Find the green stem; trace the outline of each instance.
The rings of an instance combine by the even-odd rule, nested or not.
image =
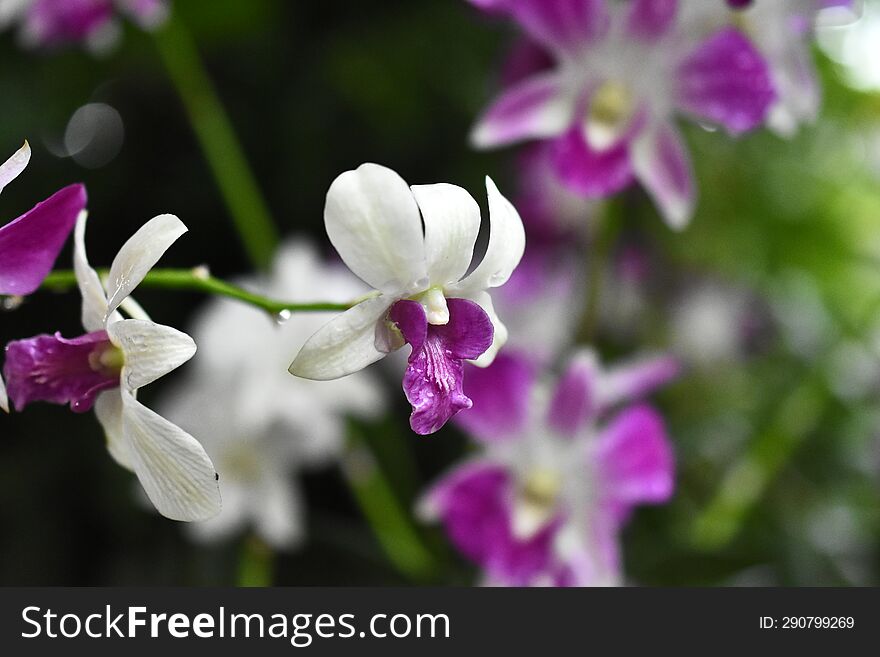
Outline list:
[[[418,531],[411,521],[409,515],[402,507],[394,491],[368,447],[365,438],[353,426],[350,430],[348,448],[343,468],[352,493],[381,546],[398,571],[414,581],[429,581],[436,571],[436,565],[431,551],[425,546]]]
[[[237,300],[263,310],[273,315],[300,312],[343,311],[349,309],[361,300],[355,300],[350,303],[312,302],[307,303],[286,301],[273,299],[260,295],[213,277],[203,267],[193,269],[155,269],[149,272],[138,287],[144,288],[154,288],[205,293]],[[74,271],[64,270],[51,272],[43,282],[42,288],[52,291],[64,291],[77,285]],[[107,274],[107,270],[100,270],[98,274],[104,278]]]
[[[241,587],[267,587],[272,586],[274,566],[274,556],[271,548],[255,536],[248,536],[243,539],[237,575],[237,585]]]
[[[204,155],[212,171],[245,249],[253,265],[262,271],[268,267],[278,241],[278,235],[267,207],[228,117],[201,60],[195,42],[184,24],[173,15],[163,28],[154,34],[159,53],[184,105]]]

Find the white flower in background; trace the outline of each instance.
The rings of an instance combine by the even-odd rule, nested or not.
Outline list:
[[[306,339],[326,322],[326,313],[300,314],[282,324],[249,306],[229,300],[214,299],[201,312],[192,331],[202,355],[187,378],[160,401],[161,412],[185,428],[204,436],[203,444],[218,466],[224,510],[212,520],[188,527],[195,540],[216,541],[251,528],[263,540],[278,550],[292,547],[304,537],[304,510],[295,472],[332,463],[343,453],[346,416],[370,417],[384,410],[384,394],[380,383],[366,371],[346,378],[333,386],[289,376],[286,367]],[[319,292],[322,299],[344,302],[365,293],[364,285],[342,267],[325,264],[310,244],[297,240],[282,247],[276,257],[271,276],[266,280],[243,280],[244,287],[274,298],[309,301]]]
[[[468,359],[487,366],[507,339],[507,331],[496,315],[487,289],[504,285],[518,264],[525,248],[525,232],[519,214],[487,177],[491,228],[487,252],[478,266],[468,274],[481,221],[479,206],[465,190],[450,184],[410,186],[393,170],[374,164],[366,164],[340,175],[330,187],[325,208],[325,223],[328,237],[348,267],[375,290],[370,297],[329,322],[309,339],[290,366],[290,373],[307,379],[324,380],[341,378],[379,360],[408,342],[412,348],[403,387],[413,408],[410,425],[417,434],[435,433],[452,416],[472,403],[462,392],[463,362]]]
[[[148,497],[161,514],[169,518],[184,521],[204,520],[219,513],[221,504],[214,466],[200,444],[192,436],[137,401],[137,391],[188,361],[197,349],[189,335],[151,321],[129,296],[162,255],[187,229],[177,217],[165,214],[152,219],[124,244],[114,260],[105,286],[88,262],[84,246],[86,215],[83,211],[76,225],[74,263],[77,281],[83,298],[82,321],[87,334],[67,340],[58,333],[12,342],[6,348],[5,372],[9,396],[18,411],[34,400],[69,405],[74,412],[85,412],[93,408],[106,433],[108,450],[119,464],[135,472]],[[121,306],[132,319],[123,319],[118,310]]]

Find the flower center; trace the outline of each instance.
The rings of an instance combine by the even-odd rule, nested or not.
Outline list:
[[[530,538],[549,522],[556,513],[557,503],[562,485],[562,479],[559,472],[548,467],[539,466],[529,470],[523,480],[517,494],[513,518],[513,530],[515,535],[524,539]]]
[[[429,324],[436,325],[445,325],[449,323],[450,317],[447,301],[441,287],[432,287],[415,299],[421,303],[425,309],[426,317]]]
[[[629,88],[621,82],[614,80],[608,80],[601,84],[595,91],[590,99],[584,125],[586,138],[590,146],[597,150],[606,150],[618,142],[625,132],[635,114],[636,105],[634,96]]]

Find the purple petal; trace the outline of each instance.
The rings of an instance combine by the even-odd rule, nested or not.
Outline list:
[[[770,71],[766,61],[745,36],[733,28],[724,28],[707,39],[684,61],[679,70],[678,91],[680,108],[699,118],[722,125],[732,134],[736,135],[755,128],[763,122],[776,97]]]
[[[675,22],[678,9],[678,0],[631,0],[628,10],[627,23],[628,30],[631,35],[647,40],[651,40],[659,38],[668,32]]]
[[[131,16],[138,24],[141,27],[145,29],[151,29],[162,23],[167,17],[169,10],[167,0],[121,0],[121,9]]]
[[[521,140],[554,136],[562,133],[570,121],[574,110],[573,103],[566,99],[559,76],[553,72],[546,72],[529,77],[506,89],[477,122],[471,136],[472,141],[477,147],[484,148],[509,144]]]
[[[491,580],[510,585],[527,585],[539,574],[548,570],[553,556],[552,545],[559,523],[554,521],[527,541],[519,541],[514,538],[511,529],[509,501],[512,494],[512,479],[504,467],[484,462],[471,462],[451,472],[434,487],[427,498],[427,506],[432,513],[440,518],[451,541],[462,554],[485,569]]]
[[[85,186],[73,185],[61,190],[20,217],[0,229],[0,294],[13,295],[26,295],[36,290],[51,268],[87,201]]]
[[[606,410],[617,404],[635,400],[648,394],[679,376],[681,368],[677,360],[671,357],[661,356],[644,358],[626,365],[616,367],[602,376],[599,404],[599,412]]]
[[[465,299],[447,299],[450,316],[449,324],[443,325],[426,325],[426,336],[417,311],[409,301],[397,302],[390,311],[389,318],[397,324],[405,340],[413,346],[403,384],[406,395],[413,408],[410,423],[414,432],[424,435],[436,432],[452,417],[460,411],[472,407],[472,402],[463,392],[463,360],[477,358],[491,346],[494,332],[491,320],[478,304]]]
[[[487,368],[467,366],[463,392],[473,401],[473,407],[459,414],[454,421],[476,439],[490,442],[513,438],[524,429],[528,414],[535,377],[535,369],[530,360],[503,350]]]
[[[612,421],[599,438],[596,455],[597,471],[601,478],[602,504],[616,521],[622,524],[636,505],[665,503],[672,496],[674,488],[674,460],[671,446],[661,417],[654,409],[643,405],[622,412]]]
[[[576,126],[570,129],[565,135],[553,142],[552,155],[555,169],[560,180],[567,188],[587,198],[600,198],[616,193],[628,186],[633,179],[627,141],[623,140],[617,145],[599,153],[589,147],[580,128]]]
[[[607,35],[610,20],[606,0],[515,0],[508,5],[509,11],[527,34],[553,52],[562,53],[577,53]]]
[[[554,64],[552,56],[544,47],[528,39],[519,39],[513,46],[507,55],[502,65],[500,77],[501,83],[505,88],[510,87],[536,74],[544,72],[552,68]]]
[[[30,7],[26,20],[26,30],[33,39],[41,45],[52,46],[86,40],[108,24],[113,16],[113,0],[36,0]]]
[[[575,359],[560,379],[551,399],[547,418],[549,426],[564,436],[573,436],[596,412],[596,389],[598,372],[595,361],[592,357],[584,356]]]
[[[114,349],[105,331],[98,331],[72,339],[65,339],[58,332],[54,335],[40,335],[29,339],[10,342],[7,346],[4,371],[9,397],[19,412],[32,402],[43,401],[58,404],[69,404],[73,412],[85,412],[91,409],[99,392],[120,386],[120,365],[116,366],[103,361],[101,357]]]
[[[693,214],[696,196],[690,162],[686,148],[680,135],[672,124],[660,124],[647,129],[633,142],[631,152],[633,166],[637,177],[657,204],[661,214],[668,225],[679,230],[688,224]]]

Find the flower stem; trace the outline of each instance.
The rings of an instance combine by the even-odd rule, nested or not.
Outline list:
[[[241,587],[268,587],[272,585],[273,575],[273,554],[271,548],[255,536],[248,536],[243,539],[237,574],[237,585]]]
[[[400,573],[415,581],[430,581],[437,569],[433,555],[423,541],[418,531],[411,521],[409,515],[402,507],[392,487],[385,477],[381,467],[369,449],[365,439],[355,427],[350,427],[347,453],[342,465],[344,473],[357,503],[386,554]]]
[[[139,287],[198,292],[234,299],[263,310],[275,316],[299,312],[345,311],[361,300],[355,300],[349,303],[317,302],[292,302],[268,298],[211,276],[204,268],[198,267],[193,269],[155,269],[149,272],[141,283]],[[63,270],[50,273],[43,282],[42,288],[51,291],[63,291],[76,286],[74,271]],[[99,274],[103,279],[107,274],[107,270],[100,270]]]
[[[599,321],[601,296],[604,275],[608,267],[619,224],[617,220],[617,209],[612,203],[605,203],[603,215],[599,219],[600,224],[593,239],[590,263],[586,305],[583,322],[578,337],[586,343],[592,343],[595,339]]]
[[[203,153],[212,171],[244,247],[252,263],[257,269],[264,270],[268,267],[278,241],[278,235],[265,202],[227,115],[206,71],[194,41],[186,27],[176,16],[172,16],[163,28],[155,32],[155,42],[166,69],[185,107]]]

